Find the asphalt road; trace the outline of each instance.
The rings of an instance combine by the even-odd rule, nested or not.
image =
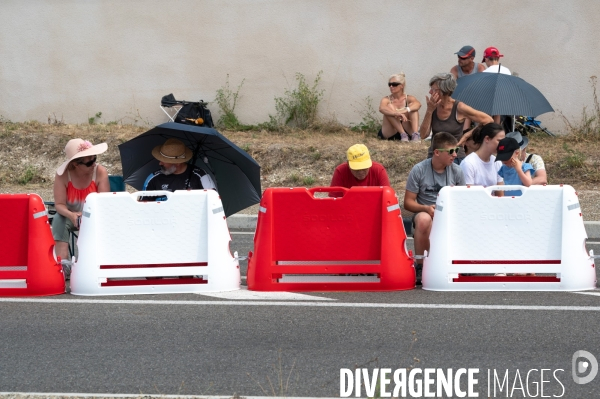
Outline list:
[[[380,293],[312,293],[295,297],[277,296],[267,299],[250,299],[187,294],[107,297],[76,297],[68,294],[49,298],[5,299],[0,304],[0,392],[71,392],[196,395],[293,396],[339,396],[341,368],[436,368],[478,368],[478,397],[487,397],[488,370],[495,370],[502,380],[507,370],[509,385],[517,388],[512,397],[531,397],[520,394],[517,369],[525,390],[528,386],[532,395],[542,379],[539,370],[546,369],[544,395],[578,398],[600,398],[600,376],[586,385],[575,384],[571,375],[572,355],[578,350],[587,350],[600,359],[600,291],[583,294],[569,293],[487,292],[432,292],[416,289],[411,291]],[[234,234],[231,248],[244,255],[252,245],[252,234]],[[501,394],[497,387],[496,397],[506,397],[507,386]]]

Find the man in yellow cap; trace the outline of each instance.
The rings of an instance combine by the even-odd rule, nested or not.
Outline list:
[[[350,188],[354,186],[390,186],[389,178],[385,169],[381,163],[371,161],[370,155],[367,147],[362,144],[355,144],[348,149],[347,154],[347,162],[336,167],[330,186],[333,187],[341,187]],[[343,194],[339,192],[334,192],[329,195],[335,197],[339,197]]]

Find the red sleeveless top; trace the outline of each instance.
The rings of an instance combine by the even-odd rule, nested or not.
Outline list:
[[[92,180],[86,188],[82,189],[78,189],[74,187],[71,181],[70,174],[67,170],[68,175],[67,196],[66,205],[68,210],[72,212],[81,212],[83,208],[83,204],[88,194],[94,192],[99,192],[95,181],[96,179],[96,175],[97,165],[95,165]]]

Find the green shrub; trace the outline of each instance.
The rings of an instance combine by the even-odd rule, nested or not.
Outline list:
[[[218,89],[215,99],[221,111],[221,115],[217,123],[218,127],[230,130],[249,130],[242,128],[247,128],[247,126],[242,125],[239,121],[235,113],[235,108],[239,97],[239,93],[244,83],[245,79],[240,83],[235,92],[230,88],[229,79],[229,74],[227,76],[225,85]]]
[[[23,173],[17,180],[18,184],[24,185],[28,184],[36,175],[36,170],[33,166],[28,166],[26,170]]]
[[[359,132],[363,132],[376,133],[381,129],[382,125],[381,118],[378,112],[373,105],[373,99],[369,96],[363,100],[364,102],[362,109],[356,111],[361,117],[361,122],[357,124],[350,124],[351,130]]]
[[[302,182],[304,186],[311,186],[315,183],[315,179],[311,176],[308,176],[304,177]]]
[[[101,117],[102,116],[102,112],[97,112],[94,117],[89,117],[88,120],[89,125],[93,125],[97,123]]]
[[[318,90],[317,88],[321,79],[322,72],[320,70],[311,87],[307,84],[304,75],[300,73],[296,73],[296,80],[299,86],[291,91],[286,89],[283,97],[275,97],[275,103],[278,119],[286,125],[302,129],[306,129],[316,121],[318,113],[318,105],[323,96],[324,90]],[[271,122],[275,119],[270,116]]]

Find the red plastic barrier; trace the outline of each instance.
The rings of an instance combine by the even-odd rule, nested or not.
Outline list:
[[[54,259],[54,241],[48,221],[47,212],[42,199],[36,194],[0,194],[0,240],[2,244],[0,252],[0,296],[41,296],[61,294],[65,292],[65,281],[61,265]]]
[[[254,242],[254,253],[249,254],[247,281],[249,290],[266,291],[385,291],[410,289],[415,287],[415,273],[412,260],[407,253],[405,244],[406,236],[397,198],[390,187],[355,187],[348,189],[337,187],[310,188],[271,188],[266,190],[262,198]],[[314,192],[344,192],[341,198],[315,198]]]

